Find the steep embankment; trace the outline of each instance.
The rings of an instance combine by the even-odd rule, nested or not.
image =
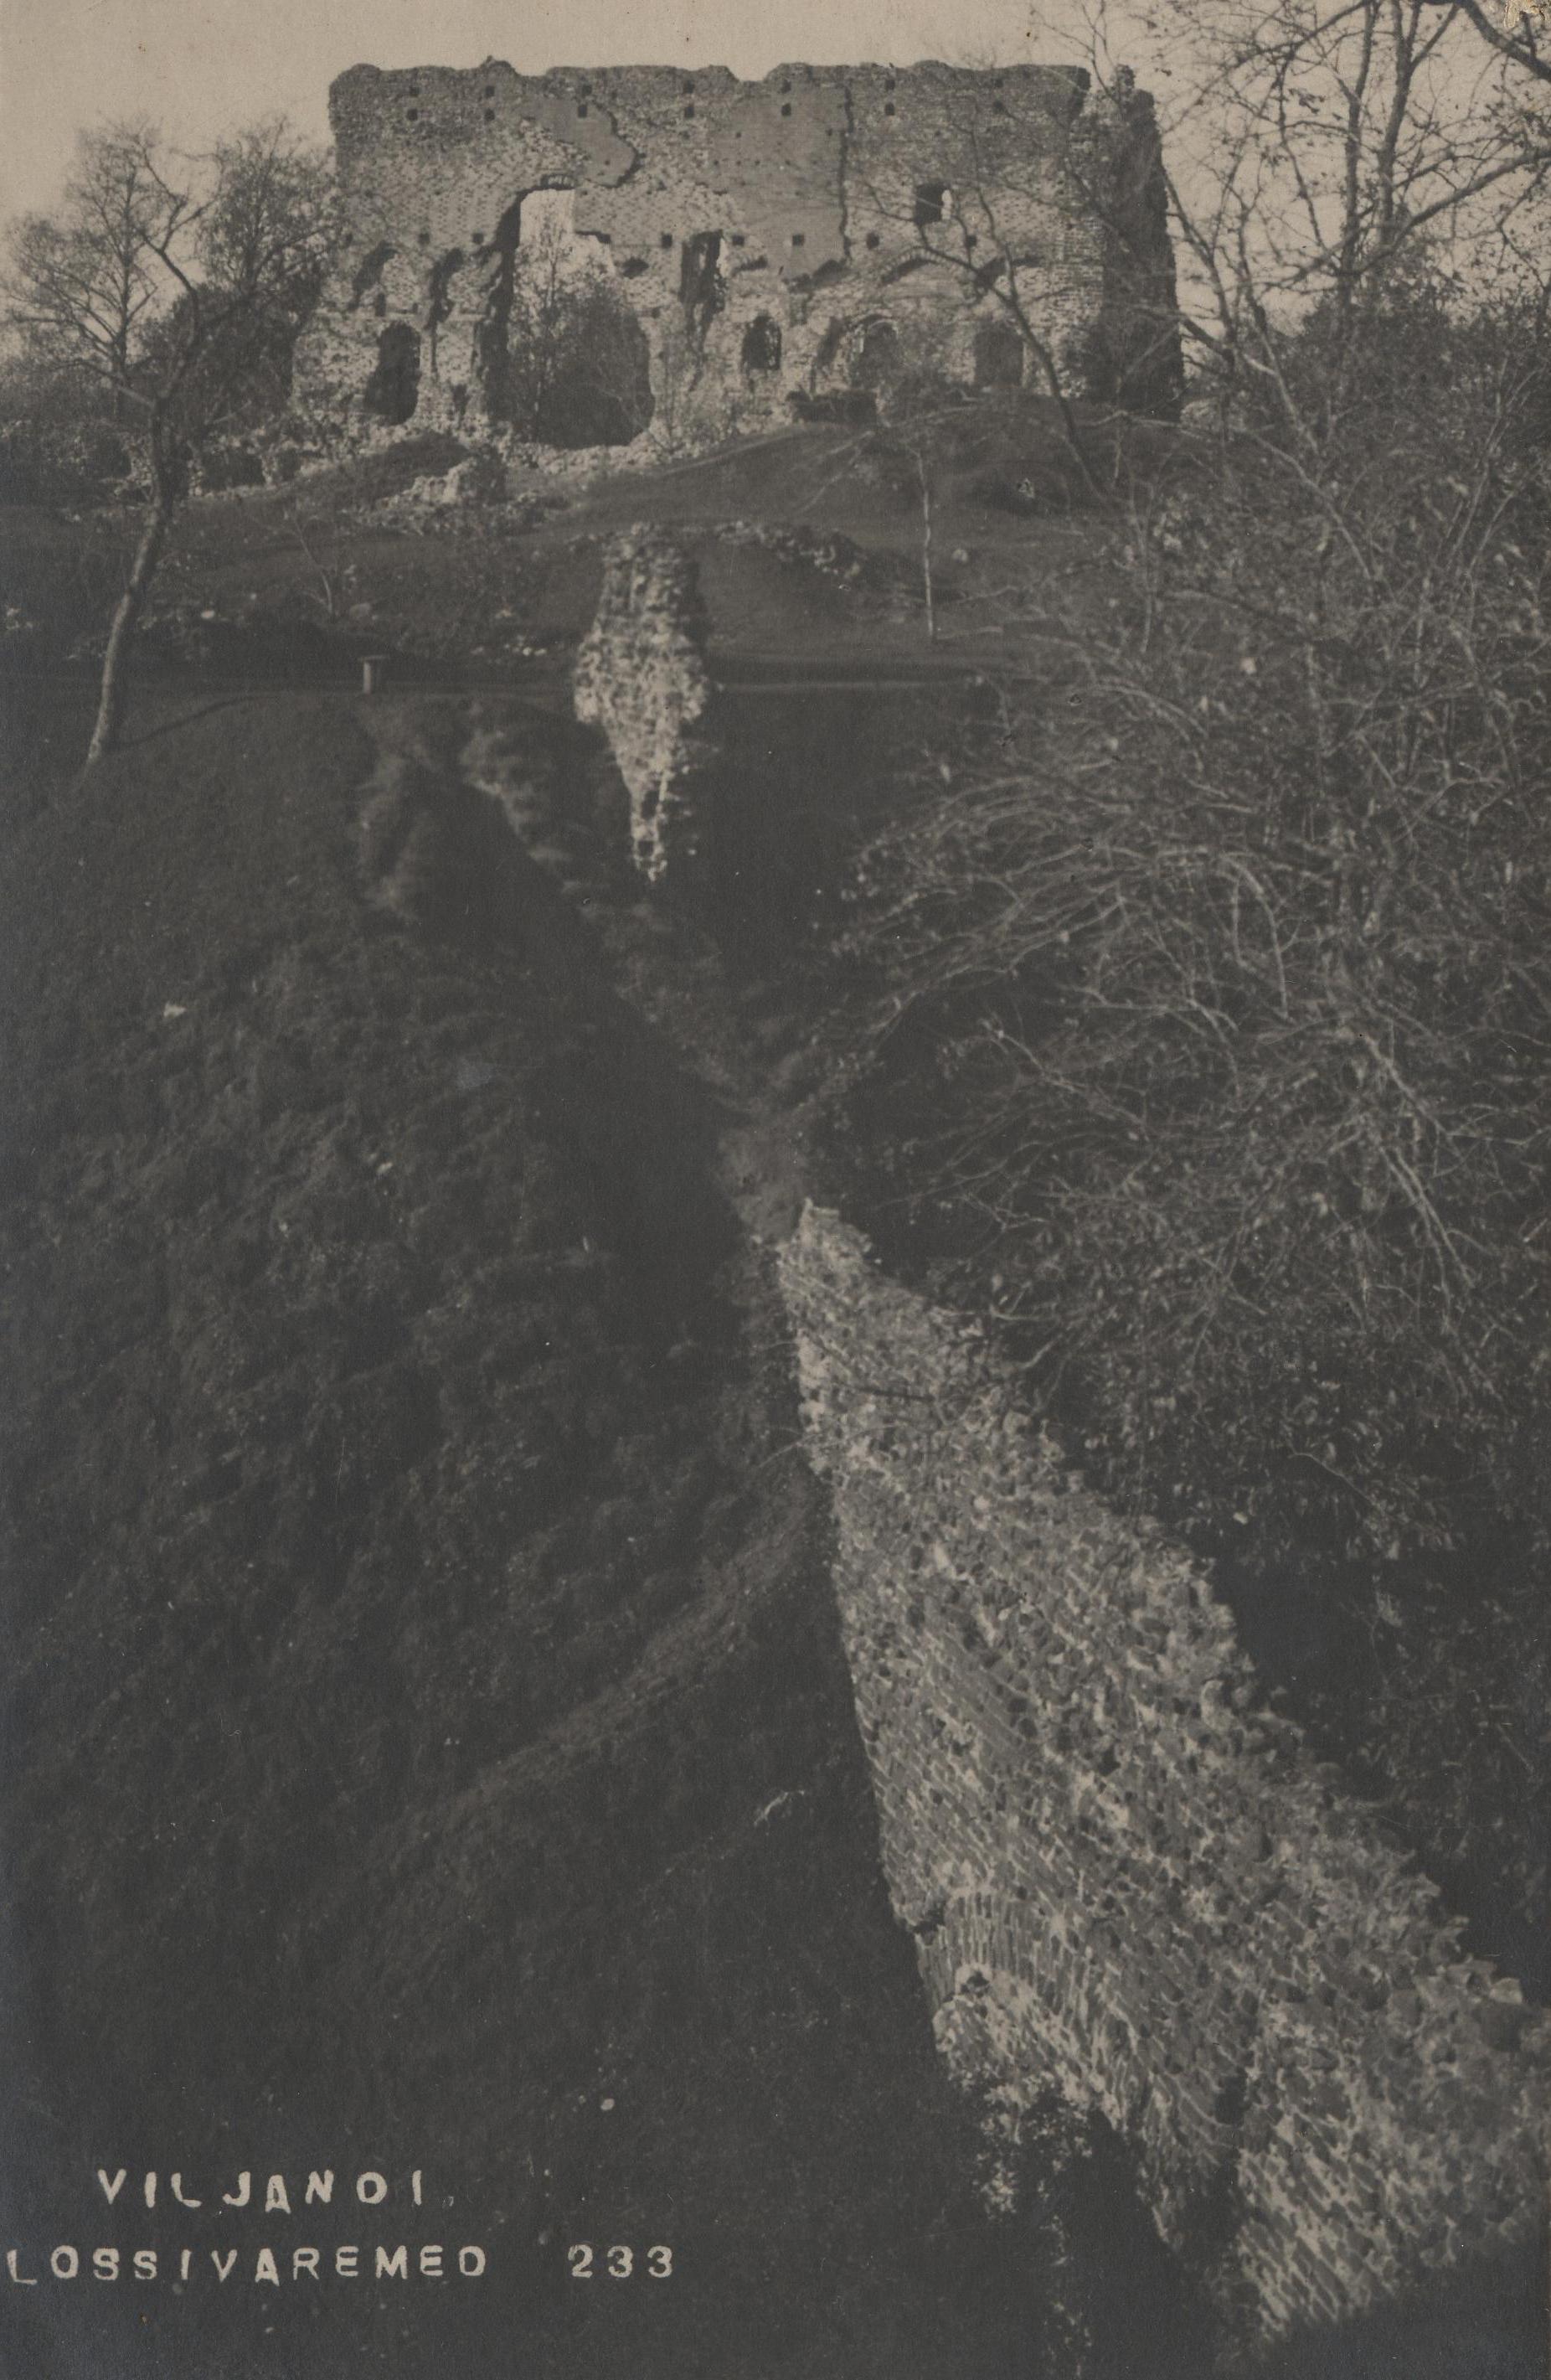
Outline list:
[[[374,709],[288,697],[224,705],[151,736],[23,831],[8,863],[6,1257],[14,1355],[2,1427],[11,1597],[9,2038],[20,2046],[6,2236],[24,2245],[264,2243],[273,2226],[99,2202],[93,2168],[423,2169],[450,2211],[420,2234],[483,2241],[491,2271],[477,2292],[262,2293],[41,2289],[7,2299],[10,2368],[45,2374],[203,2369],[331,2380],[346,2368],[504,2373],[516,2338],[528,2374],[993,2374],[1043,2330],[1050,2264],[1044,2230],[983,2220],[963,2111],[930,2047],[909,1948],[890,1917],[824,1561],[825,1523],[799,1458],[786,1355],[709,1162],[716,1104],[609,989],[600,951],[546,869],[454,764],[467,728],[454,705]],[[589,738],[534,713],[506,718],[504,791],[540,811],[555,784],[618,802]],[[580,2289],[566,2277],[568,2242],[672,2241],[673,2289]]]
[[[1523,2264],[1540,2232],[1549,2033],[1513,1981],[1459,1953],[1458,1930],[1376,1820],[1312,1754],[1296,1726],[1263,1712],[1264,1690],[1206,1577],[1159,1528],[1135,1526],[1081,1488],[1020,1413],[1017,1381],[970,1326],[878,1275],[855,1232],[811,1209],[794,1236],[800,1121],[733,1064],[740,1107],[764,1127],[761,1174],[787,1135],[784,1213],[766,1200],[753,1226],[782,1241],[778,1276],[795,1334],[809,1446],[832,1491],[839,1539],[832,1572],[896,1910],[912,1931],[947,2062],[967,2085],[988,2091],[1014,2141],[1056,2082],[1076,2106],[1099,2109],[1137,2155],[1153,2219],[1249,2341],[1374,2317],[1405,2325],[1437,2281],[1494,2362],[1523,2348]],[[685,686],[698,686],[687,556],[660,531],[620,540],[577,693],[605,726],[626,783],[677,782],[692,839],[727,858],[732,753],[680,771]],[[698,874],[673,845],[643,855],[646,872],[681,884]],[[702,1001],[691,1040],[703,1049],[711,1002]],[[1500,2298],[1495,2322],[1480,2318],[1482,2289]],[[617,691],[599,714],[599,677]]]

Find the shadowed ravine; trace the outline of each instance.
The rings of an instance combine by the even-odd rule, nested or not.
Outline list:
[[[6,1738],[17,1820],[10,1875],[30,1990],[10,2016],[26,2064],[6,2236],[24,2245],[289,2246],[305,2225],[223,2215],[210,2202],[236,2172],[422,2168],[441,2201],[434,2235],[336,2210],[321,2238],[479,2240],[491,2272],[479,2292],[375,2289],[370,2321],[342,2286],[8,2295],[17,2370],[128,2374],[201,2351],[228,2374],[502,2369],[517,2336],[530,2373],[1002,2374],[1045,2368],[1134,2371],[1137,2323],[1165,2370],[1167,2274],[1122,2180],[1063,2143],[1022,2214],[993,2222],[976,2196],[976,2127],[937,2061],[909,1940],[891,1917],[827,1573],[828,1516],[799,1451],[789,1354],[764,1268],[721,1185],[728,1164],[769,1185],[769,1152],[712,1033],[707,1081],[686,1073],[636,997],[659,929],[624,900],[611,953],[577,911],[618,792],[589,739],[539,713],[503,714],[506,804],[571,816],[577,850],[520,840],[457,766],[468,722],[454,703],[354,713],[302,698],[200,719],[35,820],[16,852],[6,1001],[16,1057],[6,1222],[17,1383],[4,1412],[17,1654]],[[589,2293],[568,2278],[569,2241],[672,2241],[675,2287]],[[101,2202],[97,2165],[212,2177],[201,2214]],[[1122,2308],[1106,2280],[1118,2251],[1137,2284]]]

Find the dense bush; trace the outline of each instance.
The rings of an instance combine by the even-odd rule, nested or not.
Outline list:
[[[1480,1814],[1533,1763],[1534,1705],[1520,1693],[1551,1517],[1545,1468],[1551,1275],[1551,889],[1546,820],[1548,463],[1543,438],[1551,360],[1544,322],[1525,311],[1460,317],[1413,290],[1339,327],[1321,318],[1264,349],[1261,400],[1212,461],[1115,535],[1110,628],[1073,640],[1065,698],[1006,726],[992,764],[924,792],[908,825],[868,856],[857,945],[888,987],[866,1041],[867,1095],[891,1132],[902,1195],[1018,1336],[1041,1395],[1066,1413],[1109,1488],[1266,1563],[1325,1568],[1358,1603],[1375,1658],[1374,1706],[1411,1709],[1400,1670],[1437,1677],[1414,1632],[1466,1648],[1477,1670],[1382,1768],[1455,1762],[1445,1829],[1462,1858]]]

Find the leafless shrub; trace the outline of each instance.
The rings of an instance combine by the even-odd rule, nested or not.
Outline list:
[[[1328,407],[1327,317],[1276,346],[1277,399],[1193,481],[1176,480],[1114,536],[1106,627],[1043,624],[1065,667],[1035,705],[1012,698],[979,764],[922,783],[911,819],[865,856],[854,950],[881,989],[856,1051],[864,1111],[888,1144],[892,1189],[964,1293],[1001,1318],[1035,1387],[1108,1489],[1252,1563],[1261,1580],[1298,1576],[1362,1657],[1331,1723],[1382,1789],[1399,1795],[1437,1863],[1488,1877],[1522,1911],[1535,1886],[1533,1794],[1551,1746],[1520,1687],[1535,1644],[1551,1514],[1544,1455],[1551,1399],[1551,856],[1546,841],[1550,340],[1535,306],[1465,317],[1414,289],[1369,312],[1341,407]],[[1412,401],[1424,358],[1434,401]]]
[[[1395,381],[1336,422],[1243,434],[1218,478],[1134,515],[1115,543],[1113,627],[1072,643],[1065,699],[1017,723],[1017,760],[931,799],[901,837],[875,851],[862,943],[883,953],[895,988],[873,1059],[920,1042],[902,1024],[930,1017],[935,1106],[950,1095],[930,1190],[978,1213],[996,1244],[1000,1307],[1028,1327],[1043,1381],[1079,1380],[1109,1459],[1138,1497],[1177,1510],[1278,1502],[1289,1524],[1315,1513],[1369,1547],[1448,1543],[1462,1476],[1535,1503],[1534,1415],[1543,1415],[1551,984],[1544,820],[1546,474],[1529,432],[1548,384],[1544,324],[1524,315],[1460,322],[1418,297],[1370,326]],[[1403,411],[1404,360],[1425,349],[1452,395],[1422,422]],[[1317,325],[1281,358],[1286,379],[1320,384]]]

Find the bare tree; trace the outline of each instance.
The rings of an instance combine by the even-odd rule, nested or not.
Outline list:
[[[330,221],[329,182],[325,164],[278,120],[244,132],[199,161],[176,156],[149,122],[113,123],[81,137],[78,167],[55,215],[26,217],[13,228],[4,285],[7,321],[34,352],[87,375],[106,391],[141,453],[151,490],[140,536],[109,631],[89,765],[115,747],[123,725],[126,657],[200,446],[246,414],[282,374],[290,339],[317,295]]]
[[[916,182],[882,164],[860,180],[868,216],[884,232],[883,280],[897,294],[897,315],[908,316],[913,285],[923,273],[952,281],[975,315],[978,334],[1016,358],[1015,379],[1027,370],[1054,407],[1061,435],[1091,495],[1109,493],[1078,407],[1085,395],[1163,417],[1176,412],[1180,395],[1179,334],[1157,140],[1150,101],[1123,72],[1089,100],[1076,78],[1055,75],[1036,101],[1044,120],[1036,128],[994,95],[1002,87],[988,69],[950,73],[936,94],[937,161],[931,180]]]
[[[29,214],[13,226],[6,293],[35,358],[75,372],[88,362],[106,384],[116,421],[125,419],[131,353],[140,321],[156,307],[160,287],[154,248],[171,231],[170,195],[152,170],[155,131],[142,120],[110,125],[80,142],[77,163],[57,217]]]
[[[915,815],[865,859],[858,953],[878,963],[868,1096],[900,1135],[890,1152],[926,1230],[979,1248],[957,1278],[1014,1332],[1038,1390],[1112,1489],[1199,1529],[1213,1547],[1362,1614],[1375,1657],[1329,1718],[1403,1797],[1439,1864],[1467,1857],[1528,1905],[1537,1889],[1533,1826],[1519,1824],[1527,1770],[1545,1776],[1544,1730],[1502,1722],[1539,1637],[1546,1544],[1545,1166],[1551,993],[1542,786],[1546,735],[1551,280],[1532,237],[1545,177],[1539,86],[1459,12],[1397,0],[1250,0],[1178,26],[1176,135],[1164,134],[1192,355],[1220,397],[1223,431],[1110,529],[1102,609],[1035,622],[1071,698],[1021,698],[948,789],[923,769]]]
[[[1544,69],[1532,30],[1482,48],[1475,30],[1496,31],[1475,7],[1441,0],[1237,0],[1205,13],[1180,0],[1160,0],[1153,31],[1171,94],[1161,126],[1164,180],[1182,283],[1181,318],[1189,362],[1231,410],[1247,392],[1275,400],[1277,339],[1314,307],[1327,307],[1347,334],[1408,274],[1446,270],[1484,296],[1488,285],[1521,285],[1544,233],[1551,158],[1551,115],[1533,78]],[[1094,11],[1086,64],[1095,82],[1112,91],[1123,84],[1103,5]],[[1350,375],[1333,352],[1330,402],[1338,409]]]

